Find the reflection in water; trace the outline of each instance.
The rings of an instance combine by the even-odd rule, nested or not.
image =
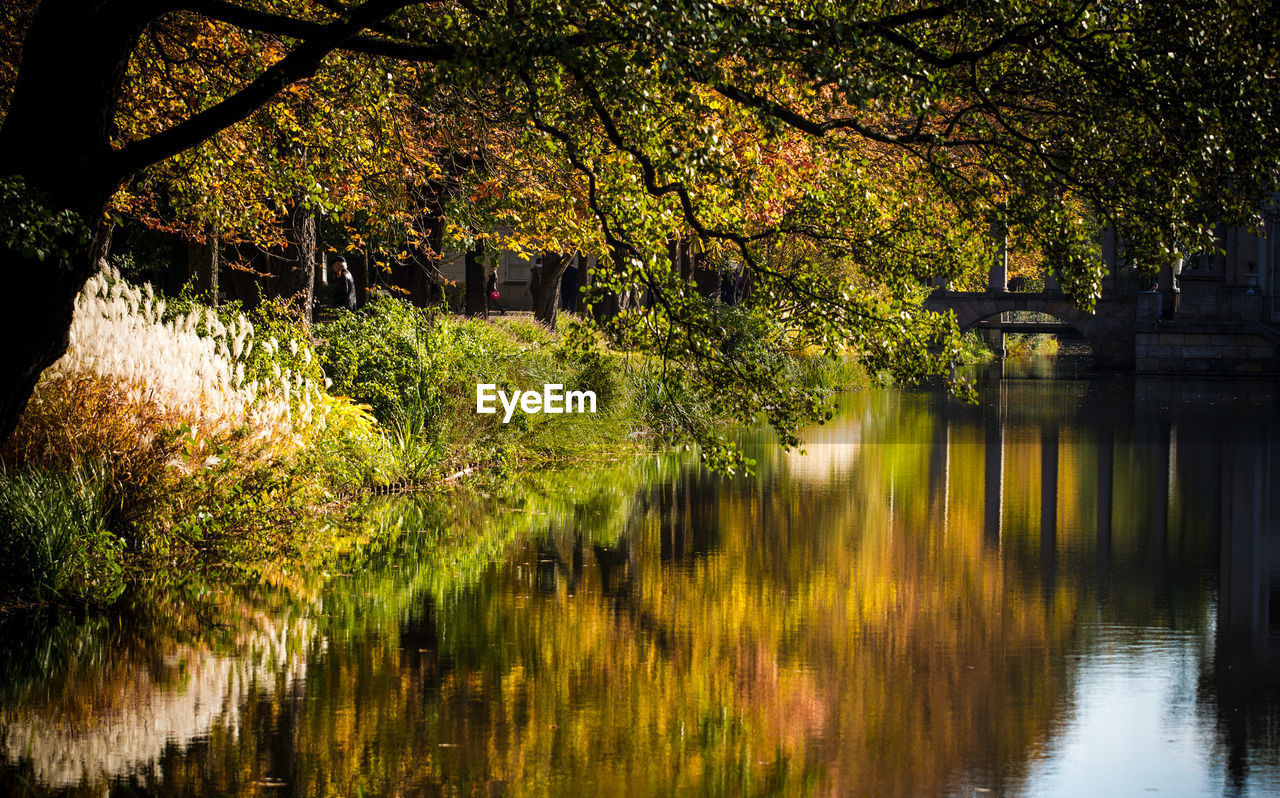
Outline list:
[[[1269,499],[1280,494],[1280,436],[1269,394],[1229,384],[1005,379],[992,382],[978,407],[926,393],[876,392],[846,398],[835,421],[807,436],[807,458],[781,452],[758,439],[759,476],[725,481],[669,459],[527,479],[489,497],[474,493],[375,507],[371,545],[338,569],[278,570],[251,587],[134,598],[121,618],[30,626],[0,660],[0,788],[99,794],[106,788],[166,794],[582,794],[1067,795],[1133,793],[1263,795],[1280,789],[1280,515]]]

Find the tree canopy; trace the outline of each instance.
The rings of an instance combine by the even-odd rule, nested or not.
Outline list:
[[[10,432],[40,372],[64,350],[71,302],[100,250],[78,230],[96,227],[109,207],[196,234],[214,224],[236,235],[270,241],[289,202],[324,211],[361,228],[405,229],[427,204],[467,219],[512,227],[533,247],[588,250],[599,257],[592,296],[618,310],[606,324],[618,342],[666,358],[702,397],[739,416],[765,409],[782,432],[818,410],[813,397],[781,378],[767,356],[741,357],[731,340],[744,334],[712,300],[721,272],[747,276],[749,335],[765,350],[851,347],[875,369],[910,378],[940,370],[956,340],[949,322],[919,309],[926,287],[940,279],[964,280],[993,256],[988,230],[998,224],[1059,273],[1063,288],[1085,308],[1099,295],[1103,268],[1095,237],[1106,224],[1121,230],[1139,267],[1150,270],[1204,244],[1214,222],[1256,223],[1277,181],[1280,18],[1238,0],[1097,3],[1074,0],[990,0],[983,2],[638,2],[529,0],[511,3],[306,0],[99,0],[6,1],[3,8],[0,174],[5,176],[5,228],[47,231],[45,244],[3,239],[5,266],[27,309],[4,321],[17,357],[4,367],[0,435]],[[51,223],[70,211],[85,224]]]

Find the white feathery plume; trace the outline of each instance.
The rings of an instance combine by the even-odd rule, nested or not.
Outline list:
[[[49,370],[54,374],[93,376],[121,381],[131,401],[157,403],[175,418],[214,434],[226,434],[248,423],[267,438],[284,442],[305,438],[291,421],[291,403],[300,401],[316,388],[301,375],[282,374],[277,363],[272,366],[276,381],[245,383],[246,364],[253,348],[252,325],[242,317],[225,326],[212,311],[198,308],[166,324],[162,321],[164,305],[149,285],[134,288],[113,270],[100,272],[88,280],[76,300],[67,353]],[[298,416],[298,424],[309,425],[313,414],[306,410]],[[279,350],[273,338],[264,344],[269,355]],[[296,353],[298,343],[290,340],[290,350]],[[310,348],[303,349],[309,363]]]

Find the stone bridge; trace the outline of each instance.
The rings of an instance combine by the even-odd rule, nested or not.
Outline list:
[[[1000,329],[1000,314],[1017,311],[1030,311],[1047,314],[1063,322],[1081,334],[1092,348],[1096,365],[1101,368],[1133,368],[1135,361],[1135,318],[1137,298],[1133,296],[1104,297],[1097,300],[1094,312],[1081,311],[1061,292],[1026,293],[1002,291],[972,292],[953,292],[939,289],[925,301],[925,309],[937,312],[953,311],[962,332],[975,328],[983,320],[995,318],[990,327]],[[1017,323],[1009,323],[1011,331],[1017,328]]]

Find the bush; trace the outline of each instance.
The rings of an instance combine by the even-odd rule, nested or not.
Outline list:
[[[123,586],[121,559],[124,542],[107,529],[108,508],[102,479],[91,470],[77,470],[67,473],[54,473],[37,469],[0,470],[0,575],[5,583],[38,597],[77,598],[101,604],[117,596]]]
[[[423,370],[429,357],[429,319],[410,304],[380,295],[358,312],[341,314],[336,321],[315,327],[316,335],[322,342],[318,352],[320,363],[331,382],[331,391],[368,406],[379,421],[388,419],[405,394],[424,380]]]
[[[401,470],[389,443],[367,406],[356,404],[349,397],[324,396],[326,425],[313,440],[304,462],[300,467],[304,470],[311,468],[323,475],[328,484],[342,492],[351,492],[400,480]]]
[[[1005,336],[1006,356],[1010,358],[1026,358],[1034,356],[1050,357],[1057,354],[1059,347],[1059,341],[1057,337],[1049,334],[1011,334]]]
[[[420,481],[463,464],[503,462],[512,459],[559,458],[615,446],[631,432],[632,390],[619,354],[606,350],[598,334],[579,324],[566,325],[564,336],[529,318],[453,320],[388,297],[379,297],[359,312],[346,315],[316,331],[324,341],[319,350],[320,360],[333,382],[333,390],[371,407],[383,426],[397,479]],[[505,391],[535,389],[548,382],[597,393],[597,415],[528,416],[518,412],[507,425],[499,416],[475,414],[476,384],[492,383]]]
[[[181,445],[175,432],[179,420],[157,403],[136,401],[133,390],[116,379],[53,372],[42,378],[15,431],[4,448],[4,461],[13,466],[67,474],[91,470],[97,475],[115,526],[129,537],[148,524],[156,506],[171,491],[173,461],[181,454]]]
[[[241,547],[235,537],[256,541],[317,495],[314,471],[300,471],[301,457],[324,430],[324,415],[331,407],[319,385],[320,372],[307,339],[290,335],[283,346],[272,336],[258,342],[251,321],[225,310],[227,320],[196,304],[180,310],[154,295],[148,287],[135,288],[108,271],[90,279],[77,301],[68,353],[44,374],[2,456],[12,469],[68,476],[93,470],[95,493],[104,523],[119,534],[133,558],[195,556],[206,549],[226,553]],[[269,309],[261,318],[265,329],[296,334],[296,322]],[[61,525],[94,536],[97,529]]]

